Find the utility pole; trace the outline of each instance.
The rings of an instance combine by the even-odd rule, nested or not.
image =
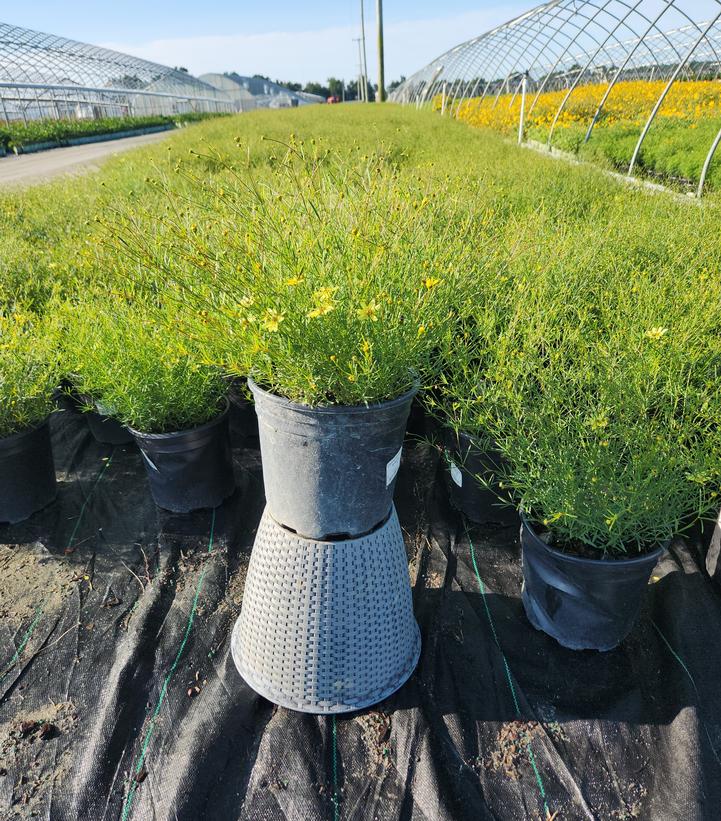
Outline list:
[[[353,38],[353,41],[358,44],[359,68],[358,78],[357,97],[358,101],[365,102],[364,97],[362,85],[363,85],[362,51],[361,46],[361,38]]]
[[[368,92],[367,88],[368,84],[367,59],[366,48],[366,42],[364,16],[364,0],[360,0],[361,29],[362,47],[362,68],[364,92],[364,99],[367,103],[368,97]]]
[[[384,47],[383,24],[383,17],[382,0],[376,0],[377,15],[378,65],[378,92],[376,98],[377,102],[384,102],[386,97],[385,93],[384,74]]]

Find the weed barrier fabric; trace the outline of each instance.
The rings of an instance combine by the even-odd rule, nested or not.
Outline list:
[[[638,625],[618,649],[607,653],[568,651],[530,626],[523,613],[517,529],[467,526],[448,504],[437,457],[422,446],[406,446],[395,495],[405,538],[423,647],[418,669],[400,692],[370,710],[335,718],[295,714],[259,698],[238,676],[229,654],[230,633],[240,610],[249,554],[265,501],[258,450],[233,451],[238,489],[220,508],[182,516],[159,511],[153,504],[137,448],[97,444],[81,418],[59,413],[52,421],[59,489],[57,501],[22,524],[0,527],[0,819],[10,819],[342,819],[716,819],[721,801],[721,652],[721,588],[709,578],[700,546],[676,541],[655,570]]]

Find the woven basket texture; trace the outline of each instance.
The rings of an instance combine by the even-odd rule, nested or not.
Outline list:
[[[304,539],[277,524],[266,510],[261,521],[250,560],[241,613],[232,635],[232,657],[242,677],[257,692],[277,704],[299,711],[314,713],[338,713],[356,710],[381,701],[399,688],[414,671],[420,652],[420,633],[414,618],[406,552],[395,508],[386,523],[372,534],[349,540],[326,542]]]

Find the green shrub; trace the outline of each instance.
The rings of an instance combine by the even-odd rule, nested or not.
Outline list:
[[[159,222],[152,213],[143,221],[130,214],[122,227],[109,225],[124,249],[152,275],[161,270],[167,286],[193,306],[187,330],[215,350],[215,359],[232,373],[251,376],[264,387],[287,398],[312,405],[352,405],[390,399],[409,389],[417,379],[428,380],[436,370],[439,341],[452,329],[456,304],[474,302],[472,247],[468,209],[455,207],[419,183],[400,179],[380,160],[363,161],[356,167],[317,149],[307,154],[301,146],[293,147],[262,180],[249,174],[229,175],[216,183],[205,177],[193,178],[190,190],[179,194],[166,185],[171,217]]]
[[[57,329],[51,320],[41,318],[18,307],[0,312],[0,438],[8,436],[38,424],[53,410],[53,392],[58,382],[59,364]]]
[[[135,429],[147,433],[162,433],[190,429],[211,420],[223,409],[226,384],[218,369],[202,362],[190,343],[173,333],[176,317],[166,310],[160,322],[156,311],[151,316],[140,303],[116,299],[112,301],[90,300],[67,304],[62,312],[64,329],[63,358],[64,371],[78,393],[87,397],[106,414]]]
[[[209,117],[224,115],[220,114],[207,114],[190,112],[185,114],[112,117],[85,120],[71,119],[46,119],[6,124],[0,131],[0,144],[10,149],[48,142],[64,143],[68,140],[76,137],[93,136],[147,128],[164,125],[178,125],[186,123],[198,122]]]

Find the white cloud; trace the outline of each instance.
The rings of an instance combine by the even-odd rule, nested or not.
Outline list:
[[[213,71],[234,71],[246,75],[257,73],[276,78],[306,82],[312,80],[324,81],[329,75],[351,79],[357,75],[357,45],[351,41],[359,34],[353,27],[335,27],[301,32],[271,32],[260,34],[237,34],[161,39],[140,44],[106,43],[101,45],[168,65],[182,65],[195,75]],[[527,3],[513,1],[478,12],[471,12],[444,18],[387,23],[385,29],[386,80],[390,81],[404,74],[408,75],[451,47],[505,21],[526,7]],[[374,18],[366,23],[368,71],[373,80],[376,75],[375,26]]]

